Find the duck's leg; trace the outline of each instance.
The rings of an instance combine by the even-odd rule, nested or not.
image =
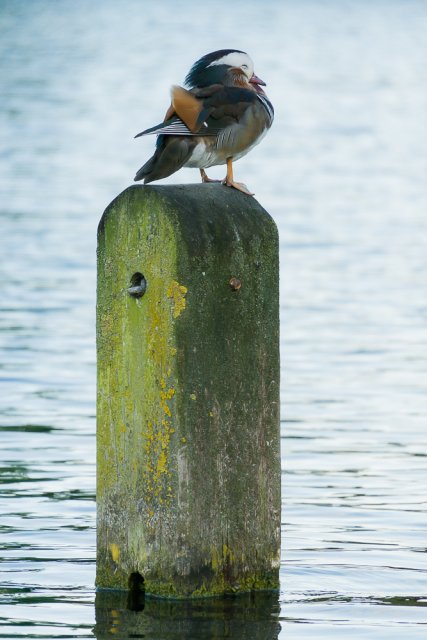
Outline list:
[[[208,177],[204,169],[202,168],[201,167],[200,171],[202,182],[207,183],[217,183],[222,182],[221,180],[211,179]]]
[[[227,164],[227,173],[226,177],[222,182],[226,185],[234,188],[241,191],[246,194],[252,196],[255,194],[248,190],[247,186],[243,183],[235,182],[233,176],[232,157],[228,157],[226,162]]]

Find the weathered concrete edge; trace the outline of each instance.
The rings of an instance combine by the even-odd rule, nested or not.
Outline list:
[[[98,238],[103,232],[108,217],[111,211],[115,208],[116,202],[122,199],[125,194],[130,193],[135,190],[145,190],[157,193],[163,200],[167,200],[169,196],[173,196],[177,190],[182,191],[184,195],[186,190],[194,191],[195,190],[203,190],[212,197],[215,196],[222,198],[228,194],[236,201],[235,198],[241,199],[241,204],[244,204],[245,199],[250,198],[255,200],[260,208],[267,217],[271,219],[277,231],[277,227],[274,220],[267,210],[265,210],[259,202],[251,196],[248,196],[240,192],[220,184],[198,183],[190,183],[188,184],[164,185],[131,185],[127,187],[112,200],[106,208],[99,222],[97,230]]]

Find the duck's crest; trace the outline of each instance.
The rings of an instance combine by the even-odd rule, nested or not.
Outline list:
[[[190,88],[208,86],[222,80],[224,73],[224,67],[227,65],[219,65],[209,66],[216,60],[218,60],[231,53],[244,53],[243,51],[232,49],[222,49],[205,55],[196,62],[194,64],[185,78],[185,84]]]

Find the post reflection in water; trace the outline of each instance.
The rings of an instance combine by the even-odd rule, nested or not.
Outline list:
[[[101,639],[109,636],[122,637],[145,638],[152,640],[181,640],[185,638],[197,640],[212,640],[225,638],[235,640],[277,640],[281,629],[279,622],[280,605],[278,593],[265,592],[227,597],[223,599],[215,598],[202,600],[184,601],[148,598],[143,595],[117,591],[100,591],[96,593],[95,612],[96,623],[93,631],[96,638]]]

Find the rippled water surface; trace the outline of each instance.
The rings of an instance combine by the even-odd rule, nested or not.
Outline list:
[[[426,504],[427,448],[427,4],[422,0],[310,0],[216,3],[64,0],[0,0],[0,378],[1,497],[0,502],[0,638],[143,637],[151,639],[309,639],[338,638],[406,639],[427,638],[427,527]],[[190,604],[148,601],[144,605],[95,593],[95,358],[94,331],[96,226],[107,203],[131,183],[135,171],[149,155],[153,139],[132,140],[134,134],[163,118],[170,84],[181,82],[192,62],[207,51],[231,46],[249,51],[277,112],[274,128],[258,148],[236,164],[236,177],[247,183],[276,220],[281,235],[283,545],[280,596]],[[183,170],[166,182],[196,181],[195,170]]]

